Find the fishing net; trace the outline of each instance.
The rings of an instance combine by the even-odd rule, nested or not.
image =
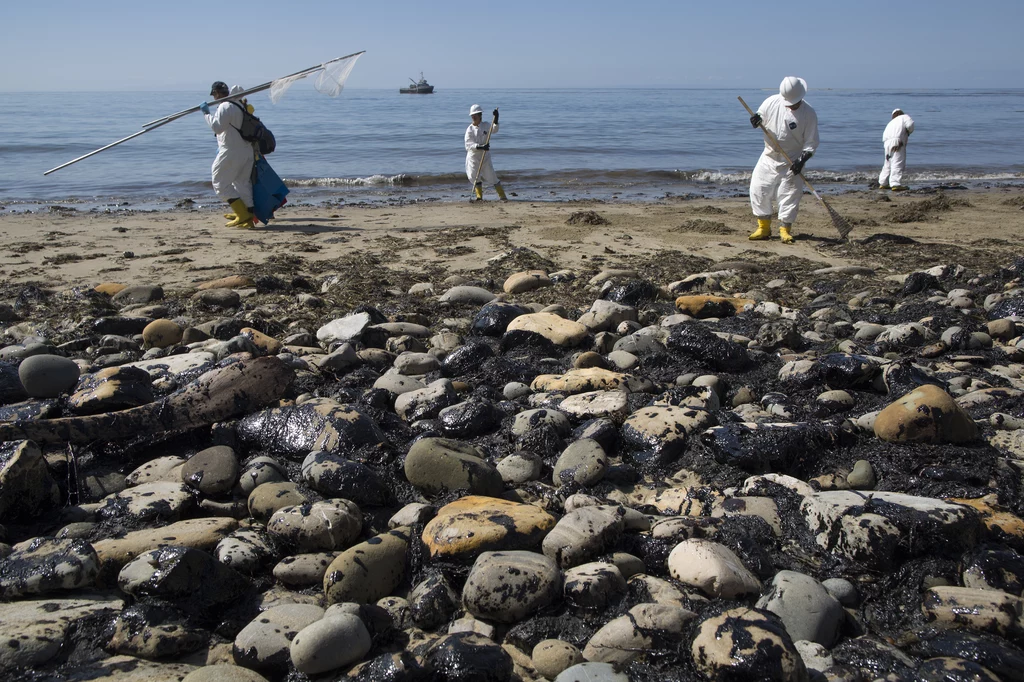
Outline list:
[[[316,74],[314,86],[317,91],[332,97],[338,96],[343,89],[344,85],[361,53],[347,57],[329,61],[313,69],[291,76],[273,81],[269,90],[269,96],[272,103],[276,104],[290,87],[297,81]]]

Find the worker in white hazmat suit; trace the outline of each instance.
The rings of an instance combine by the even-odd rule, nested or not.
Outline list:
[[[914,130],[914,120],[898,108],[892,112],[891,119],[883,133],[883,144],[885,155],[885,161],[879,176],[879,188],[883,190],[888,189],[899,191],[908,189],[902,182],[902,177],[905,169],[906,157],[906,149],[909,137]]]
[[[508,201],[504,190],[493,168],[489,151],[488,130],[491,136],[498,131],[498,109],[492,110],[493,122],[493,129],[490,123],[482,123],[483,112],[479,104],[473,104],[470,110],[471,122],[466,131],[464,138],[466,153],[465,169],[469,180],[474,183],[474,188],[475,199],[479,201],[483,199],[483,181],[493,185],[501,201]]]
[[[229,221],[225,226],[249,229],[255,227],[252,213],[253,197],[251,177],[255,156],[253,144],[242,139],[239,131],[243,121],[243,105],[230,102],[221,102],[214,111],[205,101],[200,107],[208,124],[216,136],[218,143],[218,153],[212,165],[212,181],[215,192],[230,205],[234,212],[234,219]],[[211,86],[210,96],[220,100],[235,92],[242,92],[239,85],[229,91],[225,83],[218,81]]]
[[[786,156],[776,149],[765,134],[765,147],[753,172],[749,191],[752,211],[758,223],[758,229],[748,237],[752,240],[770,239],[771,233],[772,201],[777,200],[780,239],[784,243],[793,243],[791,228],[796,218],[804,186],[801,175],[804,165],[817,149],[819,142],[817,115],[813,108],[803,100],[808,86],[803,79],[790,76],[782,81],[779,94],[767,98],[750,119],[753,128],[763,125],[776,136],[782,149],[794,162],[787,161]]]

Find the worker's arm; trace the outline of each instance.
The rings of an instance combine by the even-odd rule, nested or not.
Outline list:
[[[913,120],[907,115],[904,126],[908,136],[914,132],[915,125]]]
[[[210,115],[206,115],[207,121],[214,133],[219,134],[226,131],[229,127],[240,128],[242,123],[241,109],[230,103],[223,103]]]
[[[476,148],[476,144],[471,136],[472,126],[468,126],[464,138],[464,142],[465,148],[467,152],[474,150]]]
[[[819,144],[818,123],[816,113],[809,122],[805,136],[803,147],[805,153],[810,152],[810,154],[815,153]]]

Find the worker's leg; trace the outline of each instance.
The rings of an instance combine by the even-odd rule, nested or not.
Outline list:
[[[793,243],[793,237],[790,231],[797,216],[800,201],[802,197],[804,184],[802,176],[798,174],[786,173],[781,179],[778,196],[778,209],[779,221],[783,224],[780,228],[780,238],[783,243]]]
[[[883,166],[879,175],[878,183],[880,189],[885,189],[889,188],[890,184],[891,164],[889,156],[886,156]]]
[[[890,162],[890,186],[895,187],[903,185],[903,174],[905,169],[906,155],[906,145],[893,152]]]
[[[253,203],[253,193],[251,180],[253,161],[250,156],[247,163],[240,163],[237,174],[232,182],[232,187],[239,200],[231,205],[235,210],[235,219],[229,222],[226,226],[247,229],[254,228]]]
[[[776,192],[780,177],[771,167],[759,161],[752,174],[749,193],[752,212],[758,223],[758,229],[748,237],[752,240],[768,239],[771,234],[772,199]]]

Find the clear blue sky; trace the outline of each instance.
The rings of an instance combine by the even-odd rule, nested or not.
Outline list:
[[[136,0],[7,0],[2,11],[0,91],[143,90],[195,89],[200,98],[214,79],[251,85],[357,50],[367,50],[348,83],[351,88],[393,88],[424,71],[429,81],[442,88],[638,86],[774,87],[784,75],[802,75],[812,88],[1024,87],[1024,0],[864,0],[676,1],[569,0],[473,2],[382,0],[355,2],[340,0],[273,2],[265,0],[140,2]]]

